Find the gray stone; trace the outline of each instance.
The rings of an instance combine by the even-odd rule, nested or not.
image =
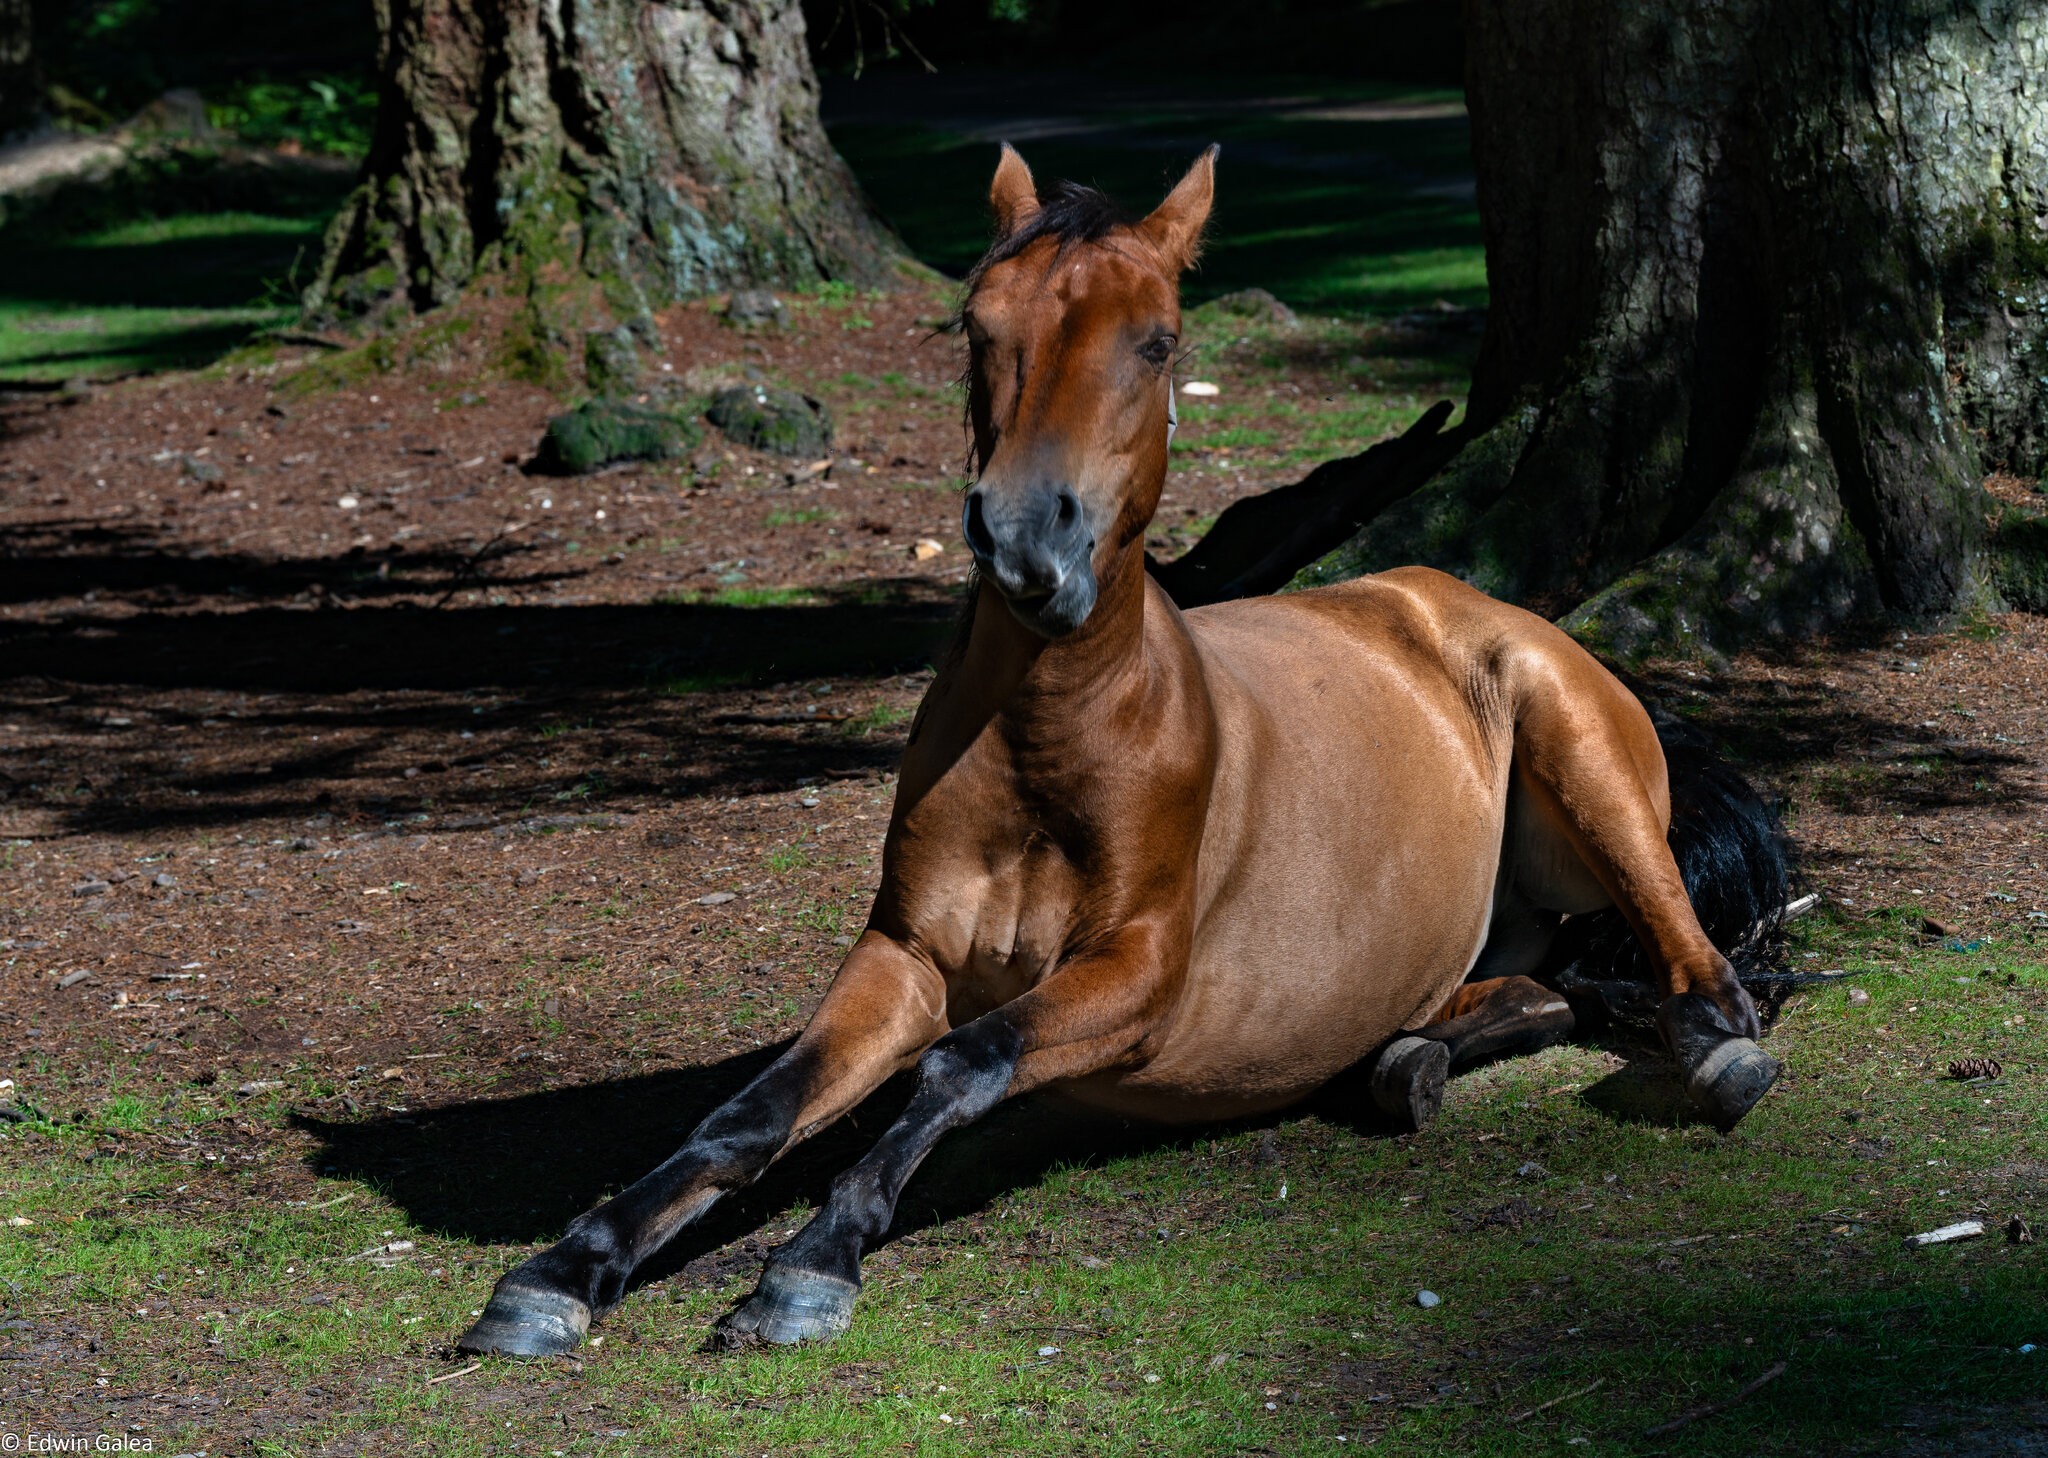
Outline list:
[[[641,359],[632,331],[622,324],[614,329],[590,331],[585,337],[585,379],[593,395],[600,396],[632,395],[641,389],[643,372]]]
[[[820,401],[794,391],[761,385],[745,385],[721,391],[713,398],[706,417],[736,444],[788,456],[815,458],[830,452],[832,425],[829,413]]]
[[[1296,312],[1266,289],[1253,287],[1226,294],[1212,301],[1212,307],[1222,313],[1284,328],[1297,328],[1300,321]]]
[[[723,317],[730,323],[740,327],[769,326],[779,327],[786,321],[787,313],[786,307],[778,297],[768,290],[752,289],[741,289],[730,295]]]

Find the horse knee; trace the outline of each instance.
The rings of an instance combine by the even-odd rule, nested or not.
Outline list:
[[[974,1020],[940,1039],[918,1062],[918,1091],[911,1107],[928,1102],[936,1115],[942,1112],[950,1126],[977,1119],[1004,1098],[1023,1053],[1023,1038],[1017,1029],[997,1011]]]

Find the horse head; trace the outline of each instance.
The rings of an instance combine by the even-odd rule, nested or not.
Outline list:
[[[1142,539],[1163,487],[1173,406],[1171,374],[1180,338],[1179,276],[1193,261],[1213,199],[1215,147],[1208,149],[1149,217],[1126,222],[1099,191],[1062,182],[1042,199],[1022,158],[1005,144],[991,189],[997,241],[971,274],[962,320],[969,341],[968,410],[980,475],[963,504],[963,534],[983,578],[996,588],[1019,623],[1047,638],[1063,637],[1088,620],[1103,582],[1142,568]]]

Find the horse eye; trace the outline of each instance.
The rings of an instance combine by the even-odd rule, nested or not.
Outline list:
[[[1140,351],[1142,357],[1155,366],[1164,365],[1170,357],[1177,341],[1173,335],[1162,335],[1148,342]]]

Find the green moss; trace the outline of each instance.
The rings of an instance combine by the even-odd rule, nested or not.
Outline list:
[[[823,403],[794,391],[754,385],[724,390],[714,397],[706,417],[736,444],[790,456],[817,456],[831,449],[832,421]]]
[[[398,341],[390,335],[377,335],[360,344],[320,358],[288,377],[279,385],[279,393],[288,397],[302,397],[359,386],[397,369],[400,363]]]
[[[581,474],[620,460],[668,460],[682,456],[702,438],[701,428],[687,412],[658,409],[612,400],[593,400],[550,420],[534,464],[536,470],[556,474]]]
[[[2010,607],[2033,613],[2048,613],[2048,515],[2009,511],[1997,522],[1991,544],[1990,563],[1994,585]]]

